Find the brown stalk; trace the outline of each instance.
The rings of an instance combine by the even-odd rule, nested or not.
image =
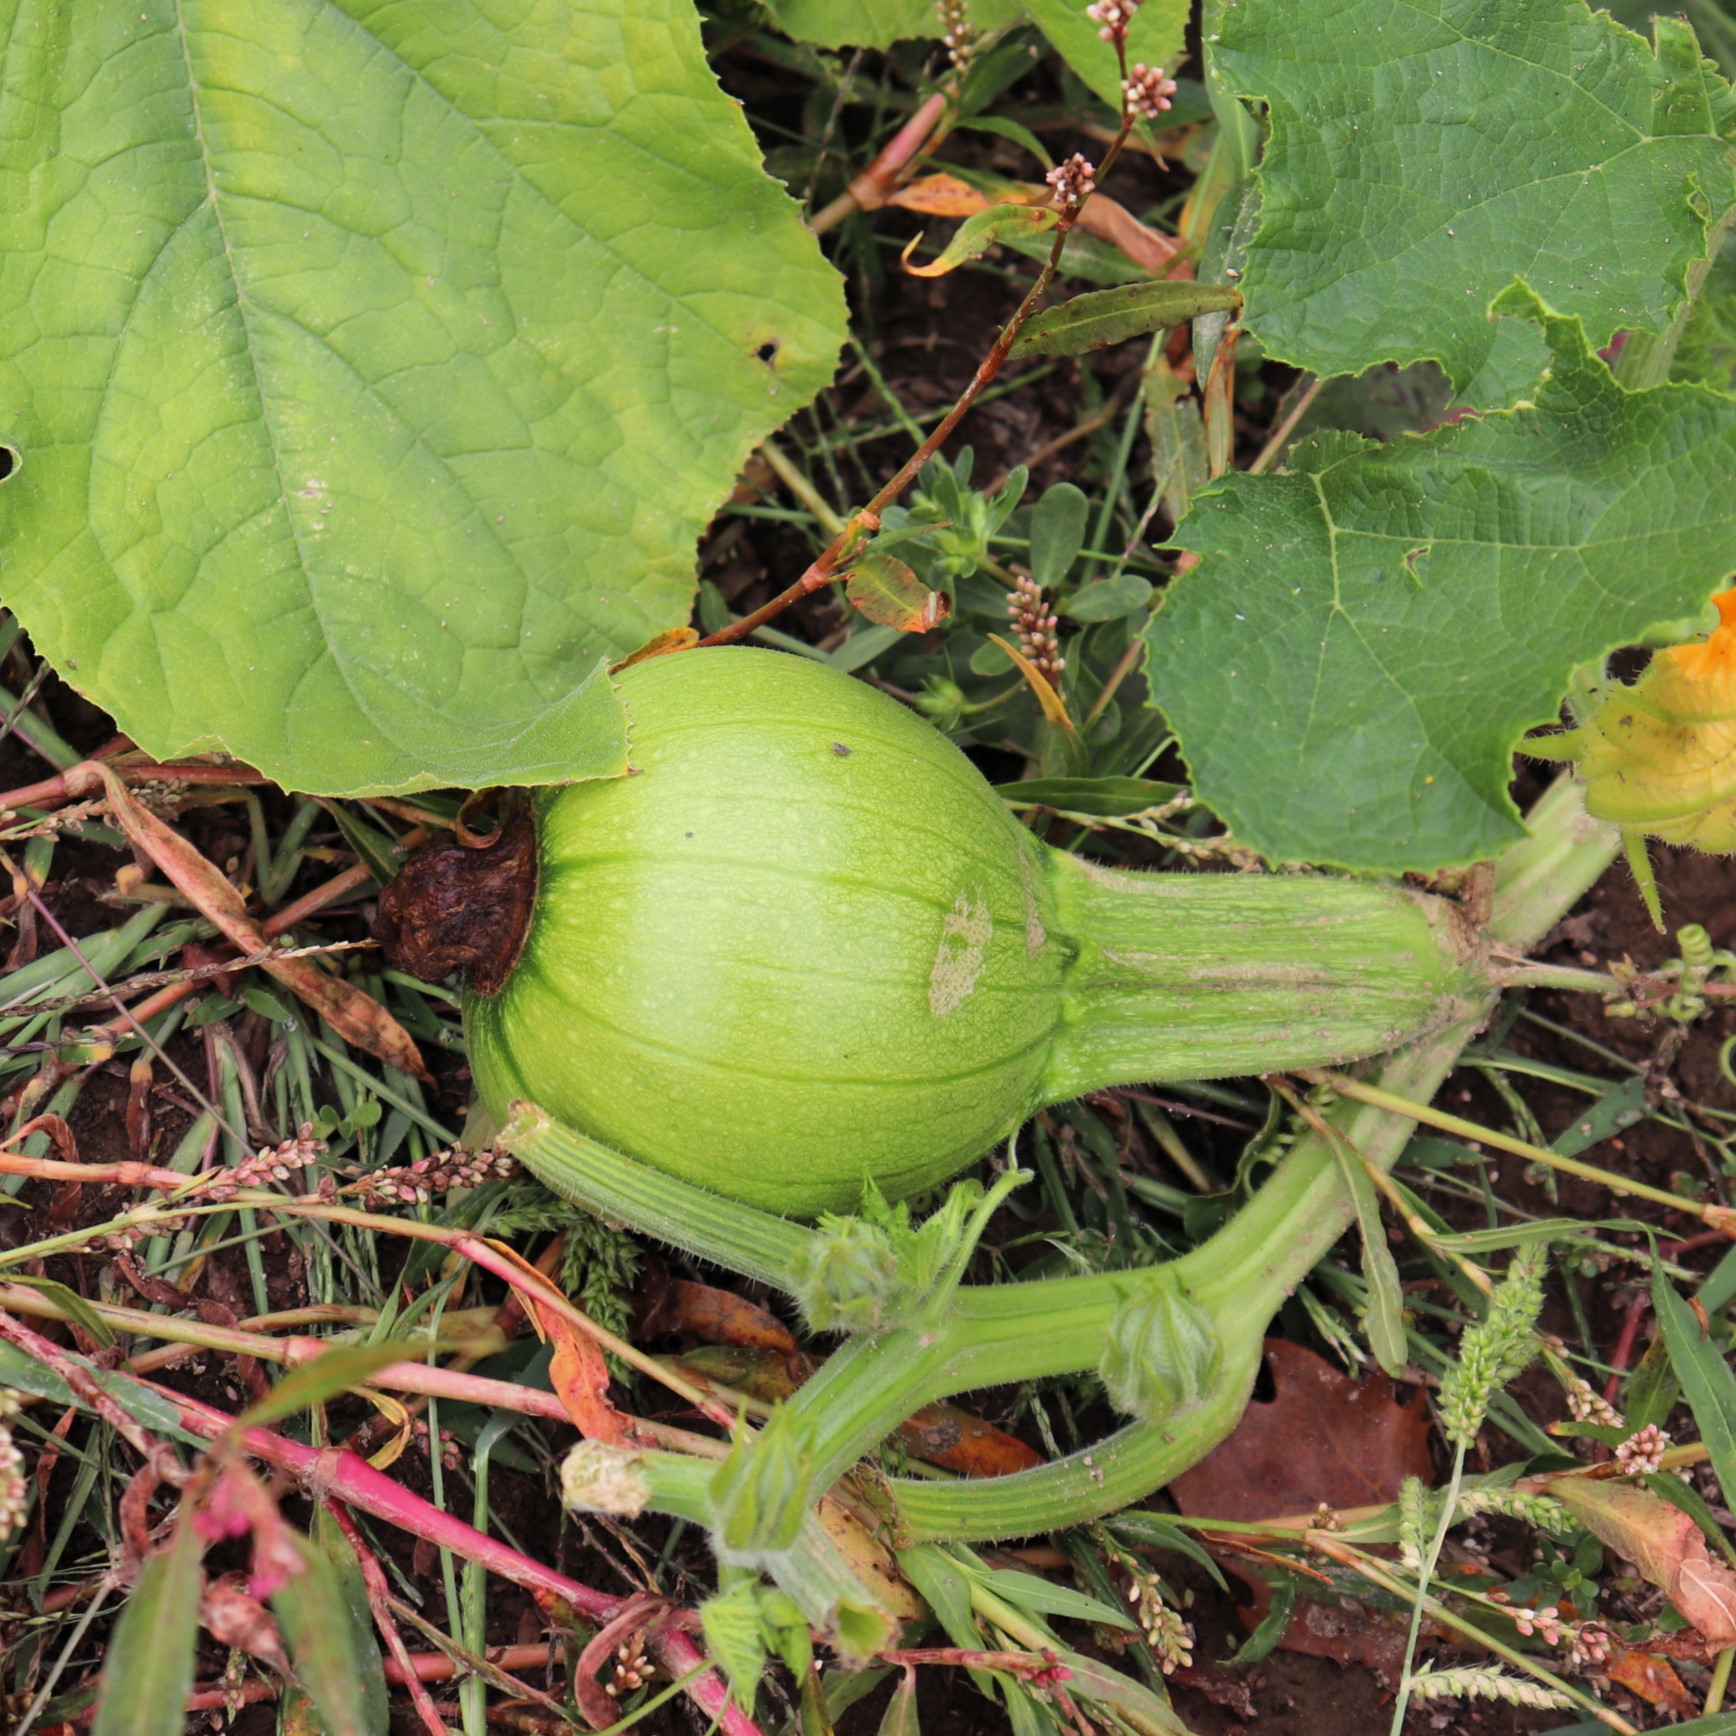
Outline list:
[[[795,582],[759,608],[698,641],[699,646],[708,647],[738,642],[800,600],[840,578],[880,525],[880,515],[911,484],[998,375],[1016,339],[1056,275],[1066,240],[1089,200],[1062,209],[1049,259],[952,408],[910,457],[864,508],[855,513],[835,538]],[[1124,110],[1120,129],[1096,176],[1105,177],[1124,146],[1132,127],[1132,115]],[[1117,44],[1122,76],[1126,76],[1124,44]]]

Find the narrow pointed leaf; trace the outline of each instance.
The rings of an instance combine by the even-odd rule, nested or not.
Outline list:
[[[109,1643],[92,1736],[182,1736],[186,1718],[184,1705],[193,1681],[202,1579],[200,1539],[190,1522],[178,1523],[166,1547],[146,1558]]]
[[[1068,812],[1106,817],[1120,817],[1144,811],[1174,799],[1180,786],[1141,778],[1108,776],[1096,778],[1045,777],[995,786],[997,794],[1013,807],[1042,806]]]
[[[358,1631],[356,1619],[333,1562],[318,1550],[298,1538],[304,1565],[271,1599],[298,1683],[308,1698],[323,1736],[385,1736],[386,1723],[377,1717],[377,1703],[364,1689],[364,1668],[369,1659],[379,1668],[370,1631]]]
[[[1232,310],[1242,305],[1241,291],[1229,285],[1160,281],[1084,293],[1034,316],[1016,337],[1011,353],[1014,358],[1032,355],[1075,355],[1183,323],[1204,312]]]
[[[1032,238],[1053,229],[1058,221],[1058,213],[1052,207],[1002,203],[978,212],[963,223],[936,258],[923,264],[912,264],[906,251],[905,268],[910,274],[922,277],[940,277],[980,257],[999,242],[1015,237]]]
[[[1736,1382],[1720,1342],[1704,1335],[1698,1318],[1660,1271],[1653,1279],[1653,1303],[1673,1368],[1676,1373],[1728,1505],[1736,1495]]]
[[[286,1375],[267,1395],[240,1415],[237,1427],[260,1427],[328,1401],[366,1382],[369,1377],[395,1362],[424,1360],[429,1348],[428,1342],[385,1342],[369,1345],[334,1346]]]

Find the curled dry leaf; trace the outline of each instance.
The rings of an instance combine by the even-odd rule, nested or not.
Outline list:
[[[604,1353],[594,1339],[553,1309],[540,1305],[534,1295],[526,1295],[525,1302],[540,1333],[554,1348],[549,1372],[551,1385],[583,1437],[616,1446],[631,1445],[636,1437],[631,1418],[614,1406],[608,1396],[610,1378]]]
[[[1013,182],[1000,183],[987,190],[973,187],[953,176],[939,173],[916,179],[893,194],[888,202],[929,216],[968,218],[995,205],[1046,206],[1053,193],[1047,185]],[[1140,222],[1126,207],[1101,192],[1094,194],[1081,212],[1075,228],[1115,246],[1133,263],[1154,274],[1166,273],[1174,264],[1181,250],[1174,240]],[[920,274],[933,275],[932,268]]]
[[[270,952],[271,942],[248,912],[240,892],[185,837],[143,807],[108,766],[96,766],[112,814],[135,847],[142,851],[220,932],[245,953]],[[425,1081],[431,1078],[412,1038],[383,1006],[345,979],[325,972],[311,959],[268,959],[261,967],[324,1018],[346,1041],[394,1067]]]
[[[799,1346],[788,1328],[768,1310],[728,1290],[687,1280],[670,1279],[656,1287],[642,1311],[637,1330],[642,1337],[668,1333],[703,1343],[767,1351],[787,1360],[800,1358]]]
[[[1632,1560],[1644,1578],[1663,1589],[1679,1612],[1719,1651],[1736,1644],[1736,1572],[1711,1556],[1704,1536],[1692,1517],[1648,1489],[1604,1479],[1568,1477],[1552,1481],[1551,1490],[1596,1537]]]

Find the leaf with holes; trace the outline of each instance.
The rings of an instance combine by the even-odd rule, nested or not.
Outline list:
[[[1707,253],[1708,228],[1736,199],[1728,153],[1736,132],[1736,99],[1679,20],[1658,18],[1656,49],[1575,0],[1417,0],[1396,11],[1383,0],[1287,0],[1282,4],[1208,5],[1216,69],[1235,93],[1268,104],[1271,134],[1259,172],[1263,204],[1244,273],[1248,326],[1272,356],[1329,375],[1433,357],[1471,403],[1500,404],[1536,376],[1545,356],[1531,329],[1485,318],[1490,301],[1519,276],[1555,311],[1582,319],[1593,348],[1624,328],[1662,333],[1684,300],[1687,270]]]
[[[1544,316],[1532,297],[1516,290],[1501,305],[1540,319],[1554,359],[1535,403],[1380,447],[1346,434],[1325,436],[1291,453],[1292,474],[1231,476],[1197,498],[1175,539],[1203,560],[1177,580],[1147,632],[1150,682],[1207,802],[1243,841],[1272,857],[1382,870],[1429,869],[1486,858],[1522,833],[1508,790],[1514,748],[1525,730],[1553,720],[1574,668],[1696,614],[1736,564],[1736,400],[1678,384],[1635,395],[1618,388],[1575,322]]]
[[[0,0],[7,66],[0,108],[0,367],[0,434],[23,458],[0,498],[4,596],[57,667],[157,755],[223,746],[304,792],[341,793],[546,781],[625,770],[624,717],[599,666],[681,620],[692,598],[696,536],[755,442],[805,403],[830,375],[843,331],[840,284],[704,61],[697,18],[686,0],[506,7],[452,0],[435,9],[370,0],[183,0],[179,6],[49,8]]]

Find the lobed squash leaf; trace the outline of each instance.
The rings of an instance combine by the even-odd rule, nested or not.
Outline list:
[[[1358,372],[1378,362],[1440,361],[1465,402],[1502,405],[1535,378],[1546,357],[1533,328],[1485,319],[1488,303],[1515,277],[1523,278],[1554,311],[1581,319],[1594,349],[1625,327],[1662,333],[1685,298],[1686,272],[1707,253],[1709,227],[1736,201],[1729,151],[1736,134],[1736,97],[1679,19],[1657,18],[1655,47],[1576,0],[1416,0],[1397,10],[1382,0],[1214,0],[1206,24],[1216,71],[1235,93],[1268,104],[1271,134],[1259,173],[1263,201],[1243,280],[1247,325],[1270,355],[1326,375]]]
[[[1203,560],[1177,579],[1146,633],[1151,687],[1192,768],[1200,795],[1242,840],[1272,857],[1379,870],[1425,870],[1483,859],[1522,834],[1508,789],[1514,748],[1526,730],[1552,721],[1573,669],[1666,625],[1691,624],[1736,564],[1736,400],[1690,384],[1631,395],[1616,384],[1575,321],[1549,315],[1519,286],[1501,302],[1506,312],[1529,313],[1546,336],[1553,361],[1534,402],[1381,447],[1341,432],[1296,448],[1287,475],[1233,474],[1200,495],[1174,539]]]

